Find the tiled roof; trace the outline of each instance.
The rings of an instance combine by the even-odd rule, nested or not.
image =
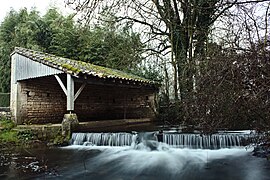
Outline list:
[[[50,67],[60,70],[66,73],[71,74],[74,76],[79,77],[87,75],[105,79],[116,79],[130,81],[139,82],[154,85],[158,83],[144,78],[128,73],[113,69],[100,66],[85,62],[61,57],[50,54],[32,50],[19,47],[15,47],[15,48],[12,54],[16,53],[26,57],[34,61],[39,62]]]

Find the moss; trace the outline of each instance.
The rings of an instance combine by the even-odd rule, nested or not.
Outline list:
[[[45,57],[44,60],[49,61],[51,61],[51,58],[47,57]]]
[[[51,141],[53,145],[59,146],[68,145],[69,143],[69,139],[70,141],[71,135],[69,131],[67,134],[68,135],[63,135],[62,132],[61,128],[56,134],[54,137],[56,138],[52,139],[52,141]]]
[[[150,83],[150,81],[144,78],[131,74],[114,69],[109,68],[95,65],[88,63],[84,63],[88,66],[85,66],[90,70],[98,73],[102,73],[105,77],[107,76],[115,78],[121,78],[135,80],[141,81],[145,82]]]
[[[49,62],[52,63],[57,64],[57,60],[56,62],[55,59],[51,58],[53,57],[47,56],[44,58],[44,60]]]
[[[60,146],[64,145],[68,145],[69,139],[70,138],[69,135],[65,136],[59,134],[59,135],[56,136],[53,141],[53,145],[55,145],[59,146],[60,144]]]
[[[88,71],[99,76],[100,77],[123,79],[134,81],[138,81],[151,84],[157,84],[156,82],[128,73],[113,69],[95,65],[81,61],[74,60],[60,57],[49,54],[36,51],[32,51],[27,49],[21,48],[17,48],[16,51],[21,51],[22,55],[23,54],[28,52],[34,56],[39,60],[43,60],[45,64],[46,63],[52,63],[56,65],[64,68],[68,71],[70,71],[75,74],[79,74],[81,72]],[[34,54],[39,54],[37,55]]]
[[[16,127],[13,121],[4,119],[0,120],[0,148],[13,147],[30,147],[39,145],[41,143],[49,145],[68,145],[68,144],[71,134],[69,133],[68,132],[66,136],[62,136],[62,132],[61,128],[53,128],[49,124],[47,128],[34,129],[30,129],[20,128]]]
[[[61,66],[66,69],[72,71],[72,72],[77,74],[81,72],[81,70],[75,67],[70,65],[71,64],[62,64]]]
[[[84,69],[95,73],[100,75],[98,76],[104,77],[121,78],[133,80],[136,80],[149,83],[155,83],[151,81],[146,79],[129,73],[123,72],[118,70],[100,66],[89,63],[88,63],[81,61],[73,60],[65,58],[53,57],[45,57],[44,59],[48,61],[56,63],[62,67],[73,72],[77,74],[81,72],[81,69]]]

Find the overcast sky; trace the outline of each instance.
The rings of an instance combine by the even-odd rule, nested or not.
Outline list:
[[[41,15],[43,15],[49,7],[54,6],[58,7],[63,13],[64,14],[66,14],[72,11],[68,8],[65,8],[64,1],[64,0],[3,0],[1,1],[0,10],[0,22],[2,22],[4,18],[10,10],[12,7],[14,10],[18,10],[25,7],[28,9],[31,9],[31,7],[36,7],[37,9],[37,10],[41,12]]]

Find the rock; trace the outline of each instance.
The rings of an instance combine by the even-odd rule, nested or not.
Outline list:
[[[268,159],[270,155],[270,150],[267,146],[259,145],[255,147],[253,151],[253,156],[262,157],[262,158],[266,158]]]
[[[76,114],[75,113],[71,113],[69,114],[65,114],[62,122],[62,135],[65,136],[70,135],[72,131],[73,130],[78,126],[79,122]]]

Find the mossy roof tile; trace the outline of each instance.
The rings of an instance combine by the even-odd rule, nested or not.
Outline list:
[[[155,82],[147,79],[128,73],[114,69],[109,68],[96,65],[77,60],[74,60],[57,56],[50,54],[32,50],[19,47],[15,47],[15,51],[11,54],[17,53],[26,57],[33,60],[57,69],[75,76],[78,77],[86,75],[93,76],[100,78],[109,79],[115,79],[131,81],[136,81],[149,84],[158,84]]]

